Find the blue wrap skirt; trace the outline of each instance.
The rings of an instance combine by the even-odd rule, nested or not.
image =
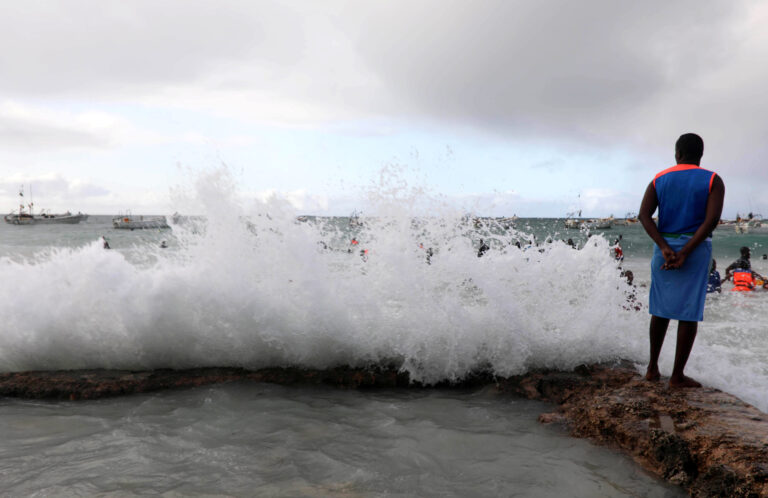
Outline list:
[[[671,319],[686,321],[702,321],[706,294],[709,270],[712,254],[711,239],[708,238],[696,247],[688,257],[680,269],[662,270],[661,267],[665,261],[658,246],[654,245],[653,256],[651,262],[651,284],[649,300],[649,311],[651,315]],[[692,236],[680,235],[676,237],[664,237],[673,251],[679,251]]]

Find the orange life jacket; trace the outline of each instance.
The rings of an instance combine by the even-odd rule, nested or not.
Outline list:
[[[733,274],[734,287],[733,287],[732,291],[750,291],[754,290],[754,279],[752,273],[748,271],[738,271]]]

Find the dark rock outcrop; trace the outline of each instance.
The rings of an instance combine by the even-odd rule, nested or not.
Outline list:
[[[473,386],[496,383],[500,391],[556,403],[557,411],[540,415],[542,423],[564,423],[573,435],[623,450],[645,468],[662,478],[685,488],[693,496],[768,497],[768,416],[733,396],[711,388],[689,389],[670,389],[666,382],[647,383],[629,364],[580,366],[571,372],[541,371],[503,379],[482,373],[465,379],[461,386]],[[358,369],[342,367],[324,370],[311,370],[296,368],[270,368],[253,371],[237,368],[208,368],[136,372],[105,370],[18,372],[0,374],[0,396],[79,400],[238,381],[253,381],[286,384],[330,385],[348,388],[384,387],[424,387],[410,381],[408,375],[393,368]]]
[[[685,488],[693,496],[744,497],[768,497],[768,416],[735,397],[712,388],[686,389],[670,389],[666,382],[647,382],[629,366],[592,366],[578,368],[573,372],[538,372],[501,381],[500,388],[504,391],[517,393],[533,399],[551,400],[559,405],[556,413],[541,415],[540,422],[565,422],[574,436],[588,438],[599,443],[622,449],[649,471]]]

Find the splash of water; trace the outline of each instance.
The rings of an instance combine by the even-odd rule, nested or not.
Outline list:
[[[647,314],[626,310],[626,285],[610,255],[609,242],[595,236],[579,251],[559,241],[531,246],[532,236],[488,220],[475,221],[421,192],[384,178],[382,188],[371,188],[370,197],[374,210],[353,227],[345,218],[318,218],[299,223],[295,209],[279,198],[249,204],[239,200],[235,184],[225,169],[201,176],[178,204],[202,214],[173,226],[174,249],[165,251],[149,246],[133,248],[141,257],[102,249],[98,240],[80,249],[50,248],[25,261],[0,259],[0,319],[3,324],[0,370],[100,368],[139,369],[214,366],[303,366],[317,368],[345,365],[394,364],[424,383],[459,379],[476,369],[490,370],[502,376],[522,373],[534,367],[572,368],[578,364],[620,358],[642,358],[646,349]],[[482,258],[477,256],[480,238],[491,247]],[[426,216],[414,213],[426,205],[431,209]]]

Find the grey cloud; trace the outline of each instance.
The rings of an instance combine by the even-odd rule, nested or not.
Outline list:
[[[0,182],[0,195],[11,197],[17,196],[23,185],[26,202],[30,202],[30,199],[34,199],[36,204],[44,203],[49,204],[60,203],[66,200],[79,200],[110,195],[110,191],[100,186],[88,183],[72,181],[60,175],[26,178],[22,181],[10,181],[6,179]]]
[[[289,64],[300,56],[304,42],[295,13],[275,2],[248,2],[156,1],[140,0],[130,2],[114,1],[93,2],[80,0],[67,2],[28,2],[23,5],[5,2],[0,7],[0,40],[5,49],[0,52],[0,88],[8,95],[52,94],[63,95],[70,94],[91,95],[95,89],[112,93],[129,92],[131,87],[188,81],[217,71],[222,65],[255,57],[268,74],[272,66]]]
[[[638,110],[653,103],[655,97],[709,69],[711,59],[725,56],[717,48],[730,36],[728,20],[739,11],[733,3],[700,2],[574,2],[565,0],[545,2],[468,2],[436,1],[411,3],[405,9],[381,7],[370,27],[360,34],[360,44],[372,68],[414,108],[440,118],[472,123],[478,126],[533,135],[552,131],[588,136],[636,116]]]
[[[743,29],[757,3],[688,0],[631,2],[607,0],[582,1],[438,0],[367,2],[339,0],[316,3],[290,4],[274,1],[111,1],[0,3],[0,44],[11,49],[0,50],[0,92],[10,97],[77,96],[95,100],[123,95],[128,105],[154,92],[161,106],[165,95],[157,89],[166,85],[189,89],[193,100],[212,87],[223,93],[253,90],[299,107],[344,108],[355,116],[420,120],[472,128],[565,151],[589,147],[627,149],[656,169],[660,161],[672,160],[672,145],[679,132],[699,131],[708,145],[704,164],[728,164],[731,172],[768,180],[768,148],[760,145],[767,133],[768,100],[761,95],[768,81],[767,44]],[[65,138],[60,132],[0,126],[5,143],[24,143],[34,131],[59,144],[99,139],[76,134]],[[219,106],[218,94],[209,100]]]
[[[46,124],[38,121],[0,116],[0,145],[6,150],[34,150],[42,147],[48,149],[64,149],[85,147],[90,148],[104,148],[110,145],[109,139],[106,135],[94,133],[60,125]]]

